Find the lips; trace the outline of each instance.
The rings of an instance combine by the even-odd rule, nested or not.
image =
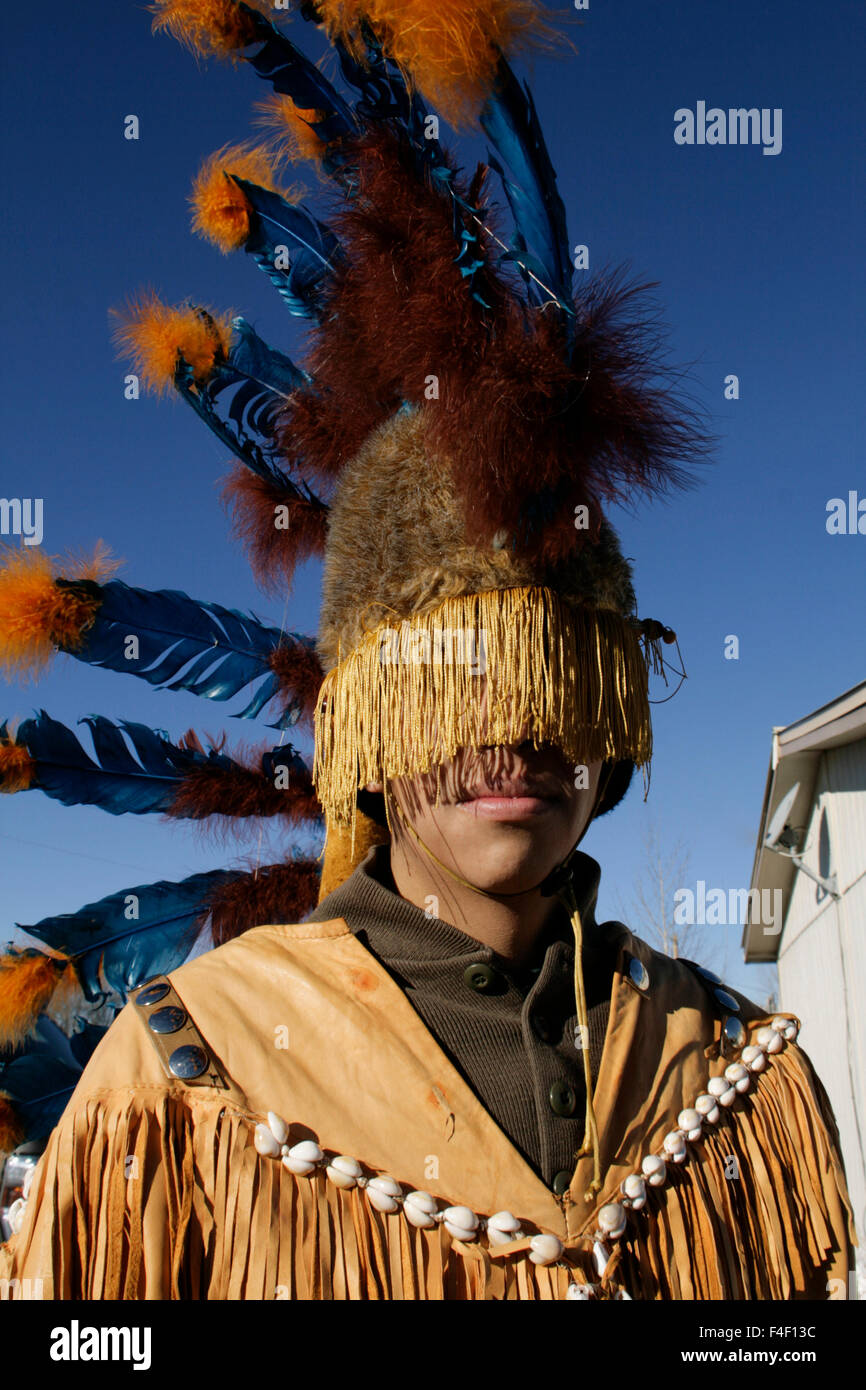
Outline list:
[[[512,779],[504,778],[496,781],[496,785],[483,784],[461,799],[461,804],[483,799],[495,799],[500,800],[521,799],[560,800],[560,792],[549,781],[530,779]]]
[[[496,821],[526,821],[547,815],[562,801],[561,792],[547,779],[509,778],[502,777],[494,786],[485,783],[475,789],[458,803],[458,810],[477,819]]]

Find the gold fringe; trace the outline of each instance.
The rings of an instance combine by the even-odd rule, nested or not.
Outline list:
[[[460,747],[519,742],[525,738],[556,743],[574,763],[630,758],[639,766],[649,763],[652,747],[647,665],[638,631],[617,612],[573,607],[548,588],[532,586],[450,597],[435,609],[403,621],[399,629],[379,625],[324,679],[316,709],[314,783],[329,819],[354,831],[357,790],[370,782],[427,772],[454,757]],[[483,722],[480,679],[487,676],[488,714]]]

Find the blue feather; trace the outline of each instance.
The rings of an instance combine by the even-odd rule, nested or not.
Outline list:
[[[90,715],[78,722],[87,724],[92,736],[95,760],[85,751],[71,729],[53,719],[43,709],[36,718],[23,721],[16,737],[16,745],[25,747],[36,763],[35,788],[66,805],[90,804],[114,815],[168,812],[181,781],[195,769],[216,768],[227,773],[250,770],[214,748],[179,747],[163,732],[129,720],[116,723],[102,716]],[[260,774],[273,785],[277,767],[286,766],[291,774],[310,773],[306,762],[291,744],[283,744],[262,754]],[[124,740],[121,731],[127,735],[134,751],[134,756]],[[5,735],[5,723],[0,730],[0,739]]]
[[[399,67],[386,56],[369,25],[362,23],[361,27],[365,48],[364,61],[359,61],[339,39],[333,39],[332,43],[338,57],[344,79],[361,94],[354,108],[359,122],[392,121],[399,123],[409,136],[421,164],[445,167],[445,154],[439,141],[428,135],[429,113],[418,92],[409,92]]]
[[[275,92],[291,97],[296,106],[305,109],[314,109],[323,113],[323,119],[313,124],[313,128],[323,141],[330,141],[355,132],[355,125],[351,108],[315,64],[284,35],[259,13],[242,4],[240,8],[248,15],[253,15],[263,43],[261,48],[247,60],[261,78],[271,84]]]
[[[89,756],[71,730],[41,710],[35,719],[24,720],[18,729],[16,742],[26,748],[37,764],[37,787],[50,797],[66,805],[90,804],[115,815],[167,812],[180,781],[192,768],[217,761],[231,768],[231,760],[222,755],[177,747],[165,734],[125,720],[118,726],[100,715],[85,718],[93,739],[96,761]],[[121,736],[121,727],[128,734],[136,754],[135,758]]]
[[[50,947],[71,957],[85,997],[90,1003],[101,1004],[106,1000],[106,985],[125,1002],[129,991],[153,976],[177,969],[187,958],[207,917],[209,896],[220,886],[247,876],[244,871],[215,870],[190,876],[181,882],[161,881],[129,888],[83,906],[78,912],[48,917],[33,925],[15,924]]]
[[[24,1127],[27,1143],[45,1140],[57,1123],[95,1048],[108,1031],[106,1026],[87,1023],[70,1038],[44,1014],[38,1022],[34,1033],[13,1058],[0,1064],[0,1089],[8,1094]]]
[[[419,95],[408,91],[402,74],[396,64],[386,59],[372,30],[365,23],[361,26],[365,47],[365,62],[360,62],[338,38],[332,40],[344,80],[360,94],[353,105],[343,98],[312,61],[271,24],[259,15],[257,23],[264,45],[249,61],[260,77],[269,82],[278,93],[290,96],[298,107],[322,111],[323,120],[311,123],[312,128],[326,143],[358,134],[366,122],[389,120],[399,122],[409,134],[424,162],[441,163],[445,155],[438,141],[427,137],[426,130],[428,112]],[[325,154],[325,171],[344,182],[342,154],[338,148]],[[321,20],[311,7],[301,6],[299,12],[303,18],[318,25]],[[246,5],[240,5],[245,12],[252,13]]]
[[[323,286],[332,274],[340,254],[340,246],[335,234],[301,205],[290,203],[278,193],[263,188],[236,175],[230,176],[249,201],[255,214],[251,219],[251,232],[244,247],[272,282],[294,315],[315,319],[320,315]],[[287,269],[277,268],[278,250],[282,246],[291,259]]]
[[[279,679],[269,666],[269,658],[280,645],[298,645],[313,651],[315,640],[267,626],[255,617],[217,604],[194,600],[180,590],[145,591],[115,580],[93,587],[102,600],[92,626],[85,632],[83,644],[69,653],[88,664],[139,676],[153,686],[186,691],[218,702],[231,699],[257,679],[264,678],[246,708],[234,715],[239,718],[256,718],[280,690]],[[283,729],[296,723],[301,711],[301,701],[291,700],[279,720],[268,727]],[[138,638],[138,659],[127,656],[130,636]],[[58,585],[74,585],[80,581],[57,580]]]
[[[308,385],[311,379],[305,371],[294,364],[289,357],[266,343],[243,317],[237,317],[232,320],[232,336],[229,355],[229,361],[234,370],[283,399],[300,387]]]
[[[561,307],[572,317],[574,312],[571,290],[572,267],[565,209],[556,186],[556,176],[546,146],[530,90],[520,84],[506,60],[501,58],[493,92],[484,104],[480,120],[500,159],[489,153],[490,166],[499,174],[515,223],[515,235],[512,245],[512,257],[522,260],[556,297]],[[537,303],[549,302],[550,296],[531,280],[527,280],[530,297]]]
[[[287,500],[300,499],[322,508],[327,507],[303,481],[293,481],[282,467],[284,460],[275,436],[278,415],[293,390],[310,384],[310,377],[284,354],[270,347],[242,317],[233,319],[229,357],[215,362],[210,376],[204,384],[197,382],[189,364],[179,357],[174,379],[177,391],[229,451],[240,457],[249,469],[273,485]],[[190,305],[207,321],[211,316],[198,306]]]

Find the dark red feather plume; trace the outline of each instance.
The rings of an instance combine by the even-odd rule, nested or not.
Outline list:
[[[195,768],[185,776],[177,788],[168,815],[186,819],[205,820],[226,824],[250,817],[285,817],[291,825],[316,822],[323,814],[313,787],[309,768],[290,772],[288,786],[281,789],[261,770],[262,750],[257,753],[235,756],[236,766],[228,769],[214,765]],[[201,747],[196,735],[190,731],[181,742],[181,746]]]
[[[585,503],[598,524],[602,502],[631,500],[635,491],[658,492],[692,482],[686,467],[707,453],[711,444],[695,412],[674,396],[671,373],[660,359],[662,336],[645,295],[649,286],[624,283],[620,274],[600,273],[576,301],[577,327],[570,349],[561,310],[528,308],[495,263],[501,253],[490,235],[481,230],[478,257],[484,261],[470,283],[483,304],[473,297],[457,259],[460,227],[479,235],[473,217],[416,172],[411,154],[397,132],[379,128],[356,142],[357,192],[333,220],[346,256],[332,284],[309,367],[315,385],[293,395],[280,422],[280,444],[310,479],[332,485],[368,436],[406,401],[422,405],[429,377],[438,378],[438,399],[428,409],[430,448],[451,464],[455,488],[464,501],[468,536],[482,545],[504,528],[520,550],[555,565],[590,535],[574,527],[574,507]],[[477,202],[484,179],[478,174],[470,195]],[[454,180],[454,188],[469,202],[470,192]],[[490,209],[479,214],[490,229]]]
[[[301,859],[280,864],[263,866],[245,876],[222,886],[213,893],[208,903],[211,914],[211,930],[215,946],[220,946],[258,925],[300,922],[316,906],[320,882],[320,866],[314,859]]]
[[[299,496],[271,481],[251,472],[244,464],[238,463],[223,485],[221,496],[224,504],[231,513],[234,532],[244,545],[256,580],[266,593],[290,586],[296,566],[308,558],[323,556],[327,534],[328,506],[318,498]],[[278,508],[286,508],[288,526],[275,524],[284,517]]]
[[[302,707],[298,722],[302,725],[312,726],[318,696],[324,677],[321,661],[316,651],[297,643],[290,645],[280,645],[269,656],[269,665],[279,679],[281,690],[286,700],[299,700]]]

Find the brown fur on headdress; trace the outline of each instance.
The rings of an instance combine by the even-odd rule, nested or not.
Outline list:
[[[438,606],[445,599],[489,590],[514,588],[534,583],[551,586],[572,602],[631,615],[636,605],[630,570],[610,525],[601,520],[598,544],[586,546],[556,568],[515,555],[510,548],[482,548],[470,543],[451,468],[428,450],[429,417],[438,408],[433,403],[416,412],[399,414],[375,432],[345,470],[331,510],[317,648],[327,671],[359,643],[365,632],[385,621],[392,623]]]
[[[297,643],[290,646],[284,644],[277,647],[269,656],[269,665],[277,677],[286,700],[292,699],[301,702],[301,711],[298,722],[303,725],[312,726],[316,703],[324,673],[317,652]]]

